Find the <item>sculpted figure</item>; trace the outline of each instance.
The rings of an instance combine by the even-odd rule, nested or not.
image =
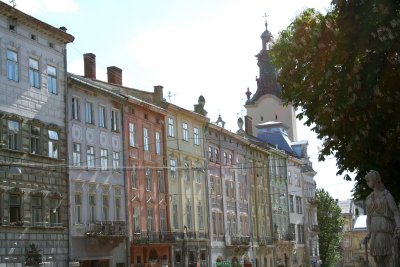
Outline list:
[[[399,210],[395,202],[393,197],[390,193],[384,186],[381,180],[380,174],[376,171],[372,170],[364,177],[369,187],[374,191],[366,198],[367,222],[367,228],[368,232],[365,240],[370,242],[370,253],[373,257],[377,267],[396,267],[398,263],[396,249],[394,247],[398,241],[394,239],[400,237],[400,219]]]

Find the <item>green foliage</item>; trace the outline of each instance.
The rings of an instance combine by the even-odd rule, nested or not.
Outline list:
[[[306,125],[312,126],[319,139],[324,141],[318,160],[324,160],[327,155],[335,155],[339,175],[347,171],[356,172],[354,198],[365,198],[369,190],[362,178],[370,169],[376,169],[381,173],[384,184],[390,189],[397,201],[400,201],[400,181],[399,177],[400,153],[400,1],[396,0],[373,1],[369,0],[336,0],[325,16],[312,9],[305,10],[282,32],[271,50],[272,62],[279,71],[278,80],[282,87],[282,99],[300,108],[299,118],[306,118]]]
[[[340,252],[339,247],[341,239],[341,231],[343,227],[344,223],[343,219],[341,215],[341,210],[334,199],[327,192],[322,189],[317,189],[316,195],[318,202],[317,217],[320,230],[319,237],[319,243],[320,257],[322,261],[322,267],[333,267],[339,261],[340,257]]]

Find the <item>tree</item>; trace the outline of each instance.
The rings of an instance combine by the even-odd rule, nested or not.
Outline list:
[[[320,230],[319,237],[319,243],[320,257],[322,261],[322,267],[330,267],[334,266],[338,262],[340,258],[340,254],[339,247],[341,240],[341,231],[343,227],[344,223],[343,219],[341,216],[341,210],[334,199],[327,192],[322,189],[317,189],[316,196],[317,196],[318,204],[317,217]]]
[[[338,169],[337,176],[347,171],[355,173],[354,198],[365,198],[369,190],[363,178],[371,168],[380,172],[385,185],[390,188],[396,200],[400,200],[400,120],[400,0],[337,0],[332,3],[330,10],[324,15],[312,9],[305,10],[281,33],[271,49],[271,59],[279,72],[278,81],[282,88],[281,99],[299,108],[298,118],[306,118],[306,125],[311,126],[323,143],[318,160],[323,161],[327,155],[334,155]],[[349,176],[345,174],[345,179],[350,180]]]

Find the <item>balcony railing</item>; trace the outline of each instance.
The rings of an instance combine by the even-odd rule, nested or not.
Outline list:
[[[250,243],[250,237],[248,236],[232,236],[231,239],[231,244],[234,245],[243,245],[248,246]]]
[[[127,235],[126,222],[124,221],[95,221],[97,222],[90,223],[86,226],[85,231],[86,238],[87,237],[91,237],[112,236],[125,236]]]
[[[171,232],[143,232],[139,233],[134,233],[133,238],[133,243],[136,244],[146,244],[165,243],[173,243],[177,240],[176,239],[175,233]]]
[[[272,245],[274,240],[272,237],[259,237],[258,240],[258,244],[261,246]]]
[[[308,200],[307,200],[310,205],[315,206],[318,204],[318,200],[314,197],[309,197]]]
[[[309,227],[309,231],[314,232],[319,232],[319,225],[310,225]]]

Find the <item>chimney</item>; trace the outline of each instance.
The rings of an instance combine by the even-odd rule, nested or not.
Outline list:
[[[107,67],[107,69],[108,83],[112,83],[115,84],[123,86],[122,85],[122,69],[119,68],[115,66],[109,66],[111,67]]]
[[[84,77],[87,78],[92,79],[96,79],[96,56],[92,53],[87,53],[83,55],[84,57]]]
[[[253,136],[251,135],[253,135],[252,122],[252,117],[246,115],[244,118],[245,118],[245,130],[246,134]]]
[[[163,102],[163,86],[159,85],[155,86],[154,87],[154,94],[155,102],[160,103],[162,100]]]

